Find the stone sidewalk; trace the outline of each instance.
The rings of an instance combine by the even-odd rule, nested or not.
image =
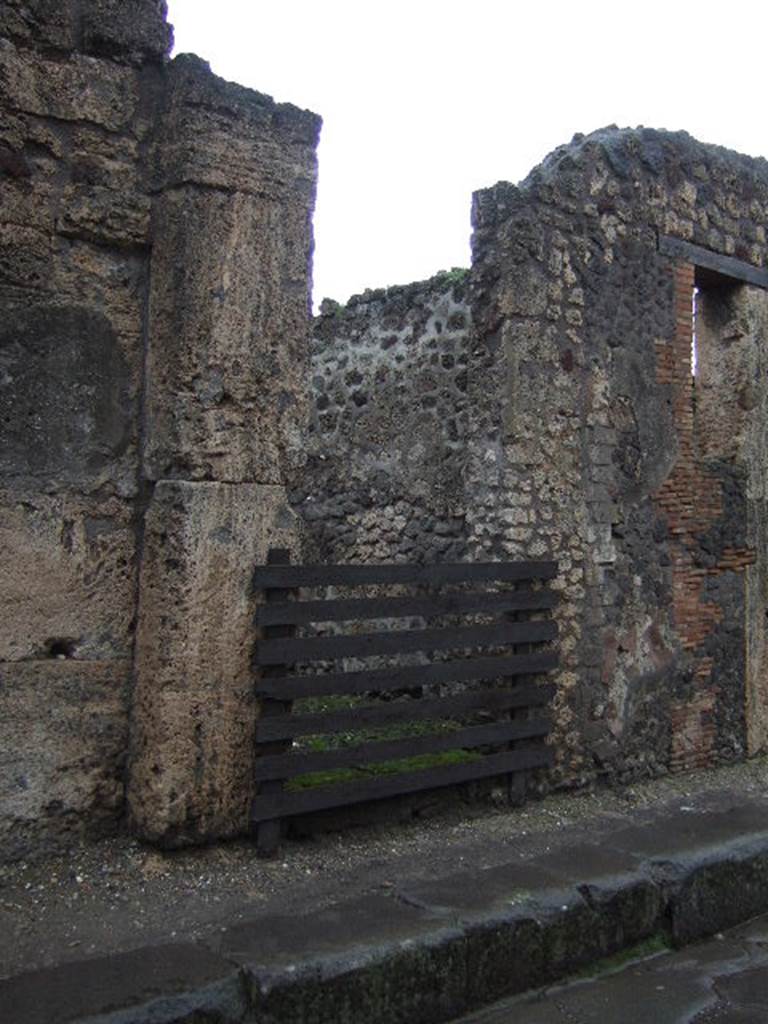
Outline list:
[[[317,903],[243,905],[231,922],[193,937],[179,932],[172,914],[167,917],[165,939],[79,960],[70,953],[37,969],[10,972],[0,984],[0,1019],[11,1024],[139,1024],[258,1022],[262,1024],[414,1023],[448,1021],[496,1000],[550,983],[605,957],[657,940],[683,945],[768,912],[768,796],[736,786],[732,778],[728,784],[644,806],[562,824],[554,834],[519,828],[522,812],[510,812],[504,817],[517,825],[517,836],[486,851],[469,830],[465,837],[443,845],[409,861],[400,856],[369,863],[366,874],[378,884],[363,891],[341,881]],[[45,921],[38,930],[39,943],[45,943]]]

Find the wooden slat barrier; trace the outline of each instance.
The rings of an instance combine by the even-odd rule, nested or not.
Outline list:
[[[256,728],[256,781],[259,789],[250,809],[260,854],[270,855],[278,848],[281,822],[290,816],[502,775],[518,778],[551,762],[544,740],[552,727],[544,709],[554,694],[554,686],[535,678],[557,666],[556,624],[547,616],[557,597],[542,585],[557,574],[554,561],[430,565],[368,565],[290,566],[285,551],[271,551],[268,565],[256,568],[253,586],[266,595],[255,618],[260,632],[255,659],[259,674],[256,689],[262,708]],[[376,587],[376,595],[299,600],[300,587]],[[296,636],[297,628],[351,622],[354,630],[343,634]],[[380,594],[386,586],[439,589],[437,593]],[[377,658],[377,667],[345,669],[344,659]],[[294,708],[294,701],[315,697],[326,708]],[[414,758],[422,759],[417,771],[396,762]],[[452,683],[446,697],[428,690]],[[354,625],[373,620],[374,627],[355,632]],[[436,651],[436,659],[413,665],[414,655],[425,659]],[[414,628],[404,628],[397,620],[420,620]],[[379,667],[383,657],[399,659],[387,668]],[[466,615],[486,621],[456,622]],[[301,737],[318,737],[311,747]],[[326,778],[337,771],[345,781]],[[307,779],[312,773],[323,773],[325,778]],[[476,589],[493,583],[494,590]],[[361,699],[368,702],[344,707]]]

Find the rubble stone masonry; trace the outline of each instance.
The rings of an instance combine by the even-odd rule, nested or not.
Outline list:
[[[473,552],[490,556],[552,556],[560,562],[562,668],[556,702],[558,773],[563,781],[578,783],[599,773],[620,779],[734,758],[764,747],[764,604],[765,453],[760,411],[764,406],[765,291],[664,254],[663,239],[671,238],[713,253],[764,268],[768,175],[766,163],[698,143],[683,133],[606,129],[557,150],[517,188],[503,183],[476,195],[472,303],[474,342],[470,363],[471,427],[468,491],[477,497],[471,512]],[[698,283],[698,365],[692,375],[694,283]],[[727,351],[735,346],[746,353],[729,364]]]

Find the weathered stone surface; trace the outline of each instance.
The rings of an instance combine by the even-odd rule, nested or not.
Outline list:
[[[23,0],[4,0],[0,6],[0,34],[22,45],[38,47],[48,49],[70,51],[77,45],[77,35],[75,19],[74,0],[37,0],[33,5]]]
[[[250,586],[254,565],[265,562],[269,546],[297,549],[296,521],[281,487],[162,481],[157,486],[146,517],[140,597],[132,736],[132,764],[129,795],[132,823],[142,836],[169,845],[240,833],[247,825],[247,812],[252,793],[253,740],[256,712],[252,679],[253,620],[256,598]]]
[[[173,41],[173,29],[166,21],[167,7],[165,0],[133,0],[129,6],[121,0],[90,0],[81,13],[82,49],[87,53],[138,65],[161,60],[169,54]]]
[[[88,306],[37,305],[25,310],[16,308],[0,328],[0,358],[3,372],[0,381],[0,413],[5,427],[0,472],[5,477],[34,477],[47,484],[86,485],[114,471],[129,443],[134,412],[130,399],[131,372],[111,324],[104,314]]]
[[[311,228],[316,172],[314,150],[320,121],[313,115],[273,103],[271,99],[214,78],[200,60],[180,57],[171,67],[169,103],[162,122],[158,156],[159,182],[167,189],[157,203],[150,308],[146,458],[146,470],[151,479],[180,478],[281,483],[283,466],[300,462],[299,427],[306,414],[306,379]]]
[[[6,571],[0,584],[0,657],[121,663],[132,656],[142,518],[151,480],[168,476],[282,483],[281,461],[300,461],[298,425],[305,411],[303,370],[308,326],[308,285],[318,117],[218,79],[196,57],[165,64],[171,38],[163,1],[3,0],[0,13],[0,418],[6,429],[0,463],[0,527]],[[246,532],[235,541],[243,559],[224,580],[220,640],[198,650],[194,634],[203,619],[179,623],[189,646],[169,644],[178,669],[160,692],[191,738],[205,718],[204,750],[174,737],[168,749],[186,793],[210,773],[213,809],[198,833],[212,836],[222,815],[232,830],[227,782],[248,771],[217,746],[223,734],[234,749],[247,748],[254,715],[247,674],[251,635],[246,582],[278,499],[265,491],[266,512],[255,495],[234,514],[227,500],[204,502],[209,519],[190,501],[186,527],[177,515],[173,528],[188,541],[198,526],[207,530],[196,555],[227,565],[227,516]],[[69,805],[65,816],[40,812],[39,835],[69,834],[91,819],[115,824],[123,810],[120,799],[98,795]],[[178,568],[155,552],[145,604],[173,634],[164,611],[151,603],[159,586],[172,608]],[[72,788],[89,786],[86,768],[74,761],[69,768]],[[219,713],[207,713],[208,696],[223,677]],[[151,627],[141,636],[151,665],[156,639]],[[26,708],[29,723],[38,721],[29,687]],[[289,512],[268,538],[279,544]],[[160,743],[165,724],[154,721]],[[195,614],[195,601],[179,604]]]
[[[760,847],[746,851],[735,850],[729,857],[723,854],[712,858],[711,863],[698,866],[687,877],[671,901],[671,914],[672,936],[675,943],[682,946],[713,934],[725,928],[731,927],[768,910],[768,856]]]
[[[6,1012],[16,1024],[84,1024],[87,1020],[101,1024],[179,1024],[203,1021],[219,1024],[236,1024],[244,1019],[245,1009],[241,984],[234,966],[200,946],[177,943],[143,948],[114,956],[91,959],[48,970],[32,971],[0,983],[0,992]]]
[[[469,322],[466,271],[456,270],[420,284],[371,292],[353,298],[345,308],[326,301],[315,323],[311,352],[312,414],[307,441],[307,464],[295,475],[291,498],[307,522],[312,558],[347,561],[386,561],[392,559],[459,560],[465,552],[463,463],[469,412],[466,399]]]
[[[137,194],[118,193],[113,190],[90,185],[82,186],[66,188],[63,198],[64,205],[56,226],[57,232],[66,237],[73,236],[100,244],[123,246],[145,245],[148,241],[149,234],[151,203],[148,197]]]
[[[157,169],[158,185],[170,188],[191,184],[250,193],[272,201],[287,202],[287,215],[306,218],[306,227],[314,204],[317,170],[315,151],[321,122],[318,116],[289,104],[278,104],[270,97],[212,75],[207,64],[199,58],[189,54],[176,57],[169,67],[166,107],[161,127]],[[290,248],[295,248],[298,261],[296,287],[301,293],[307,258],[307,238],[295,237]]]
[[[559,563],[561,671],[555,707],[559,776],[577,782],[597,772],[624,778],[742,756],[746,743],[743,652],[748,631],[755,630],[746,667],[753,681],[763,662],[765,605],[762,527],[762,460],[755,457],[764,389],[753,385],[756,356],[744,354],[763,314],[751,307],[752,324],[743,328],[742,354],[723,355],[721,380],[749,375],[750,388],[716,387],[711,399],[712,370],[692,378],[693,286],[698,282],[708,303],[708,280],[659,251],[657,235],[670,235],[759,266],[766,262],[765,225],[768,173],[765,162],[700,144],[683,133],[606,129],[557,150],[518,187],[503,183],[475,195],[472,292],[473,344],[469,370],[471,411],[467,484],[470,549],[476,556],[555,557]],[[722,437],[726,421],[727,447],[707,451],[708,436]],[[719,327],[718,347],[729,345]],[[734,297],[747,290],[731,282]],[[750,693],[761,688],[747,677]]]
[[[78,54],[65,63],[44,60],[38,55],[16,48],[9,40],[0,41],[0,80],[2,84],[0,104],[27,114],[50,117],[69,122],[87,121],[110,131],[126,130],[136,112],[138,100],[138,82],[135,71]]]
[[[181,478],[280,483],[282,459],[297,457],[298,427],[306,412],[307,262],[289,260],[307,227],[299,224],[279,205],[241,193],[186,188],[169,192],[158,202],[150,311],[150,341],[148,371],[146,466],[150,478]]]
[[[133,0],[129,6],[120,0],[90,0],[86,5],[74,0],[4,0],[0,7],[0,34],[23,46],[38,47],[47,51],[70,52],[74,50],[133,64],[162,59],[171,48],[172,29],[165,21],[167,6],[164,0]]]
[[[61,847],[84,832],[92,834],[112,830],[124,800],[124,770],[127,745],[130,662],[114,660],[108,662],[76,661],[52,651],[48,660],[11,663],[0,661],[0,858],[36,856]]]
[[[65,649],[69,656],[94,661],[131,658],[136,580],[136,524],[131,504],[117,498],[100,499],[61,494],[43,494],[30,489],[0,490],[0,540],[4,569],[0,582],[0,661],[45,658]]]

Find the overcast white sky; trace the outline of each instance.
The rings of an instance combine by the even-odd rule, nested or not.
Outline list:
[[[194,52],[209,61],[217,74],[321,114],[324,122],[319,152],[320,172],[315,225],[314,302],[328,295],[342,302],[359,290],[427,278],[440,269],[469,265],[470,192],[502,180],[518,181],[551,150],[574,135],[613,123],[689,130],[696,137],[756,155],[768,155],[768,120],[766,116],[768,0],[733,0],[729,3],[681,0],[525,0],[387,0],[169,0],[169,18],[176,28],[176,52]]]

